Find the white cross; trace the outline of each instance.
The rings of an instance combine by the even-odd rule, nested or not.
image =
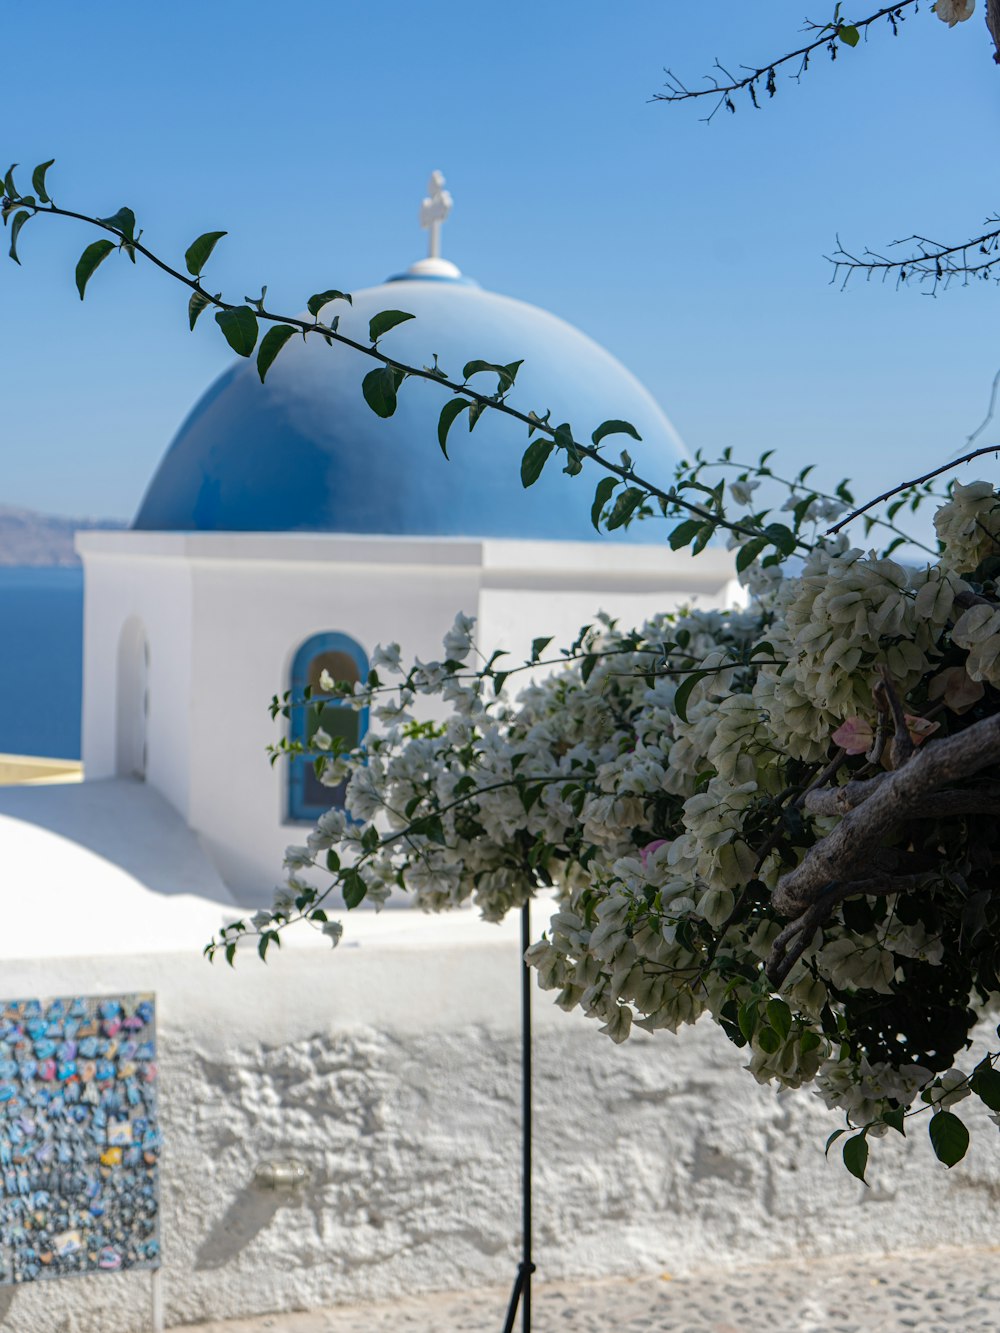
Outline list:
[[[429,231],[428,257],[434,259],[440,258],[440,226],[447,218],[453,206],[452,195],[444,188],[445,178],[440,171],[433,171],[428,184],[428,193],[422,202],[420,210],[420,225]]]

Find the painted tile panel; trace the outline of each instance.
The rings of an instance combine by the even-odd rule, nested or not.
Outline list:
[[[159,1267],[158,1170],[161,1142],[157,1110],[157,1076],[154,995],[136,995],[0,1001],[0,1286],[102,1271]]]

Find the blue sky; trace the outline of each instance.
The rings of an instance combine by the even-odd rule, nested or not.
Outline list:
[[[949,32],[924,5],[896,41],[886,28],[832,66],[821,57],[800,86],[785,82],[771,105],[702,123],[705,106],[651,104],[667,65],[694,84],[713,61],[758,63],[798,43],[803,17],[826,18],[806,0],[723,0],[698,6],[676,0],[510,0],[502,6],[332,0],[174,2],[95,17],[73,0],[5,6],[2,158],[31,165],[54,155],[51,188],[62,205],[106,214],[129,203],[152,246],[177,259],[198,232],[227,228],[210,273],[229,295],[253,294],[266,281],[272,306],[295,312],[314,289],[371,286],[423,253],[415,215],[430,169],[443,169],[456,202],[444,252],[485,286],[548,308],[603,342],[648,385],[691,447],[753,455],[773,446],[790,469],[815,461],[828,479],[851,474],[865,493],[954,454],[982,416],[1000,359],[999,296],[991,283],[932,297],[861,284],[841,293],[823,260],[838,233],[851,246],[879,245],[914,231],[949,239],[973,232],[1000,201],[992,168],[1000,85],[981,15]],[[90,236],[74,225],[43,218],[22,232],[23,267],[0,263],[0,386],[4,442],[0,501],[54,512],[130,517],[172,433],[230,355],[211,321],[188,333],[183,294],[156,273],[109,260],[82,306],[73,287],[73,265]]]

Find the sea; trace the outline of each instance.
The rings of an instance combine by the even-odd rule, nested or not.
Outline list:
[[[9,567],[0,567],[0,753],[80,759],[83,641],[83,570],[79,567]]]

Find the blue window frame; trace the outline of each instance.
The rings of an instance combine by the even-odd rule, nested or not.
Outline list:
[[[309,685],[316,708],[293,708],[290,723],[289,739],[307,746],[319,725],[331,736],[340,738],[347,749],[354,749],[360,744],[368,729],[368,709],[356,711],[340,700],[325,701],[318,681],[324,669],[337,681],[354,680],[366,682],[369,671],[368,657],[356,641],[339,632],[326,632],[311,636],[298,649],[293,660],[290,685],[293,699],[301,699],[304,689]],[[288,816],[291,821],[313,822],[330,807],[344,807],[347,783],[334,787],[324,786],[316,776],[312,760],[299,755],[289,760],[288,793]]]

